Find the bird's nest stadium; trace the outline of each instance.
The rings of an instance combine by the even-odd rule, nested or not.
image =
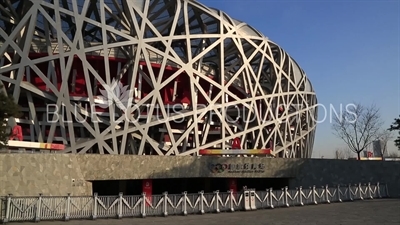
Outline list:
[[[0,2],[0,80],[5,89],[21,107],[23,116],[14,120],[22,129],[23,141],[65,144],[64,153],[81,153],[147,155],[198,155],[201,149],[269,149],[276,157],[291,158],[306,158],[311,156],[315,133],[317,113],[317,100],[312,85],[299,65],[280,47],[248,24],[230,17],[225,13],[192,0],[7,0]]]

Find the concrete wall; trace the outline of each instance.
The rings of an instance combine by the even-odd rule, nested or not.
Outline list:
[[[365,183],[369,182],[374,183],[379,182],[388,184],[389,194],[393,197],[400,197],[400,161],[367,161],[345,160],[312,159],[308,159],[301,166],[298,171],[295,179],[291,179],[290,186],[301,186],[308,187],[314,185],[322,185],[326,184],[330,185],[347,184],[351,183],[352,184],[360,182]]]
[[[36,196],[40,193],[47,195],[62,195],[64,196],[69,193],[76,195],[84,195],[91,194],[92,190],[92,186],[90,182],[86,182],[81,172],[80,167],[77,163],[76,159],[70,155],[52,154],[0,154],[0,196],[11,194],[19,196]]]
[[[48,195],[65,195],[69,193],[76,195],[92,195],[92,187],[89,181],[98,180],[122,180],[126,179],[161,178],[215,177],[269,177],[291,178],[291,186],[332,185],[340,183],[373,182],[384,182],[389,184],[390,190],[393,194],[400,189],[400,162],[356,161],[317,159],[280,159],[258,158],[238,158],[174,156],[163,157],[157,156],[98,155],[44,154],[0,154],[0,195],[12,194],[22,196],[43,194]],[[214,170],[223,164],[225,169]]]
[[[230,158],[222,157],[207,157],[177,156],[148,156],[94,155],[77,155],[74,156],[81,168],[83,176],[88,180],[108,180],[112,179],[116,180],[125,179],[164,178],[206,177],[295,177],[297,169],[305,160],[296,159],[292,160],[263,158],[235,157]],[[218,164],[231,166],[231,168],[235,165],[243,166],[247,164],[249,169],[226,169],[223,171],[213,173],[212,171]],[[257,167],[252,170],[252,166]]]

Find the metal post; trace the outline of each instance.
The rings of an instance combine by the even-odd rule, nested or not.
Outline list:
[[[212,193],[216,194],[214,195],[215,199],[216,209],[215,209],[217,214],[218,213],[220,212],[219,205],[219,190],[217,190]]]
[[[284,192],[284,196],[285,206],[288,207],[289,207],[288,196],[288,188],[286,185],[283,190]]]
[[[6,210],[5,217],[3,221],[3,223],[6,223],[10,221],[10,215],[11,211],[10,213],[12,198],[12,194],[9,194],[7,197],[7,201]]]
[[[351,189],[351,184],[349,184],[348,187],[349,200],[352,201],[353,201]]]
[[[98,193],[94,193],[93,198],[93,205],[94,203],[93,208],[92,220],[98,219],[97,218],[97,209],[98,197]]]
[[[313,200],[312,198],[314,204],[317,205],[318,203],[316,199],[316,189],[315,184],[312,188],[312,196]]]
[[[70,195],[72,194],[68,193],[67,195],[66,204],[66,208],[65,219],[64,217],[65,221],[68,221],[70,217],[70,203],[71,199]]]
[[[331,202],[329,199],[330,194],[328,185],[326,185],[325,188],[325,195],[326,201],[329,205]]]
[[[228,192],[230,197],[229,196],[230,206],[230,211],[233,212],[235,211],[234,206],[234,195],[233,190],[229,190]]]
[[[374,198],[372,194],[371,185],[369,181],[367,185],[368,185],[367,191],[368,190],[370,200],[371,199],[373,199]]]
[[[164,192],[163,195],[164,195],[163,200],[164,205],[163,216],[166,217],[168,216],[168,199],[169,201],[168,196],[168,192]]]
[[[187,193],[186,191],[182,193],[183,197],[182,195],[183,201],[183,206],[182,204],[183,209],[182,209],[183,211],[182,212],[184,216],[187,216]]]
[[[118,209],[117,217],[118,219],[122,219],[122,214],[123,198],[123,192],[120,192],[119,194]]]
[[[203,190],[199,192],[198,192],[200,200],[199,204],[200,214],[204,214],[205,213],[204,208],[204,192]]]
[[[378,198],[382,198],[380,191],[380,183],[378,182],[377,181],[376,188],[377,186]]]
[[[270,192],[269,193],[270,207],[272,209],[274,209],[273,200],[273,188],[268,189],[266,190]]]
[[[35,222],[40,222],[41,210],[42,192],[41,194],[40,192],[36,207],[36,211]]]
[[[341,195],[340,185],[338,183],[337,187],[337,191],[338,201],[341,202],[342,202]]]
[[[146,194],[144,191],[142,194],[142,204],[141,213],[141,217],[144,218],[146,217],[146,205],[147,203]]]
[[[360,182],[358,185],[358,188],[360,200],[364,200],[362,190],[362,185]]]
[[[300,206],[304,206],[303,200],[302,196],[303,198],[303,194],[302,187],[301,185],[298,189],[298,194]]]

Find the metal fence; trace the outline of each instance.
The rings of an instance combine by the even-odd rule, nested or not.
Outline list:
[[[326,186],[319,188],[315,187],[290,189],[286,188],[279,190],[268,189],[263,191],[251,189],[246,189],[240,192],[236,193],[230,191],[226,192],[222,192],[216,191],[212,193],[207,193],[201,192],[194,194],[190,194],[185,192],[181,194],[167,194],[147,196],[144,194],[136,196],[124,196],[120,193],[119,196],[99,196],[95,193],[94,196],[70,196],[52,197],[39,195],[35,197],[15,197],[11,195],[4,197],[0,197],[0,222],[26,221],[57,220],[84,219],[111,218],[158,216],[179,215],[230,212],[245,210],[268,209],[279,207],[301,206],[315,204],[369,199],[389,197],[387,186],[383,184],[369,184],[343,185],[339,185],[335,187],[330,187]]]

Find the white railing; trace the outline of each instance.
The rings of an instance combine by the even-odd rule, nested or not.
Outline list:
[[[389,197],[387,185],[381,184],[369,184],[344,185],[339,185],[335,187],[330,187],[326,186],[319,188],[314,186],[307,189],[301,187],[293,189],[284,188],[280,190],[269,189],[262,191],[251,189],[245,189],[239,193],[214,191],[213,193],[208,193],[200,192],[196,194],[190,194],[185,192],[181,194],[167,194],[147,196],[144,194],[137,196],[124,196],[120,193],[119,196],[99,196],[95,193],[94,196],[74,196],[50,197],[40,195],[36,197],[15,197],[11,195],[0,198],[0,222],[26,221],[56,220],[111,218],[137,217],[178,215],[231,212],[245,210],[266,209],[280,207],[301,206],[313,204],[318,204]]]

